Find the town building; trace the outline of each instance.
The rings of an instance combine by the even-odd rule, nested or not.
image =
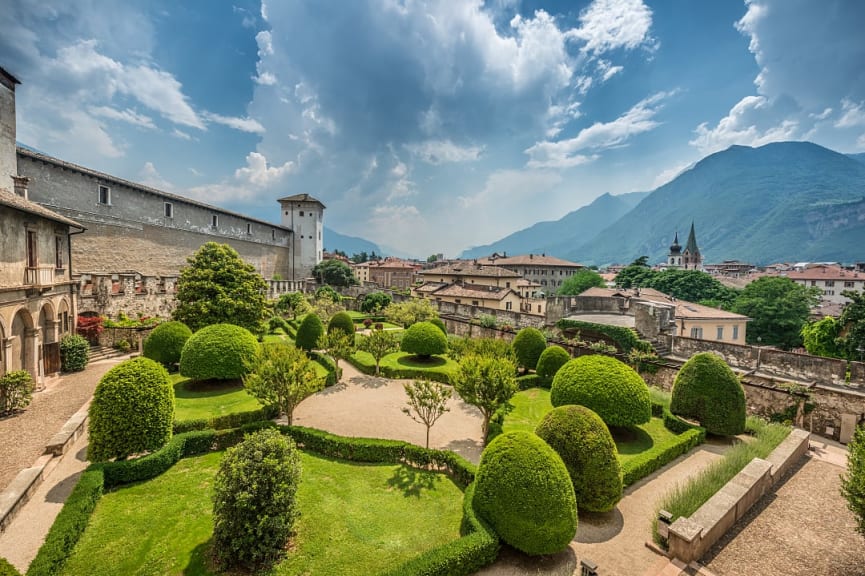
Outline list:
[[[389,288],[403,290],[410,289],[414,283],[415,273],[417,267],[401,260],[389,258],[381,261],[368,262],[368,282],[372,283],[382,288]]]
[[[692,221],[688,238],[684,249],[678,244],[678,232],[676,232],[673,243],[670,247],[670,251],[667,260],[667,267],[672,268],[692,269],[703,270],[703,258],[696,241],[695,227]]]
[[[849,270],[833,264],[815,264],[784,272],[787,277],[799,284],[806,287],[816,287],[822,292],[821,299],[824,303],[843,305],[849,302],[849,298],[842,295],[843,291],[857,291],[862,292],[865,288],[865,272],[854,269]]]
[[[752,264],[735,260],[725,260],[720,263],[704,265],[704,271],[712,275],[718,276],[735,277],[741,277],[749,275],[756,267]]]
[[[416,273],[422,280],[422,284],[413,288],[412,292],[414,296],[436,301],[442,301],[507,311],[519,312],[542,316],[546,314],[546,299],[542,295],[540,283],[533,282],[524,278],[517,272],[501,267],[465,261],[459,261]]]
[[[566,279],[584,267],[583,265],[544,254],[532,254],[512,256],[494,254],[489,257],[476,260],[480,266],[495,266],[508,269],[518,273],[527,280],[540,284],[545,295],[554,294]]]
[[[417,272],[418,276],[423,283],[434,282],[452,284],[474,284],[506,288],[515,288],[517,281],[523,277],[520,273],[506,268],[465,261],[460,261]]]
[[[436,283],[434,287],[430,286],[423,290],[418,289],[416,295],[420,297],[438,302],[447,302],[455,304],[460,304],[500,311],[529,312],[521,308],[523,302],[519,295],[513,289],[509,288],[468,284],[444,284]]]

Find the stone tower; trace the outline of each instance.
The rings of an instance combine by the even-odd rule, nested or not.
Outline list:
[[[0,67],[0,188],[10,192],[14,191],[13,177],[18,175],[16,151],[16,121],[15,98],[15,86],[20,83],[15,77]]]
[[[703,260],[695,238],[695,229],[693,221],[692,222],[688,239],[685,247],[682,253],[682,267],[686,269],[693,269],[702,270],[703,266]]]
[[[300,281],[312,276],[312,269],[322,260],[323,246],[323,214],[325,207],[323,203],[307,194],[298,194],[279,199],[281,207],[281,225],[290,228],[293,232],[291,242],[291,252],[289,266],[289,277],[285,280]]]

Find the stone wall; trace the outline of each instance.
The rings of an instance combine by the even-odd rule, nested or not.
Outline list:
[[[433,305],[436,306],[440,314],[444,316],[453,316],[468,319],[480,317],[482,315],[494,315],[499,325],[508,324],[516,330],[526,327],[532,327],[541,328],[545,326],[545,318],[540,316],[510,311],[505,311],[463,304],[458,304],[442,301],[432,301]]]

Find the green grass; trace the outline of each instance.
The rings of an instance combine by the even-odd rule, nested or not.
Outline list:
[[[234,413],[256,410],[262,407],[258,400],[247,393],[240,382],[235,382],[220,384],[193,384],[191,380],[178,374],[172,374],[171,379],[174,384],[175,396],[175,420],[180,421],[194,419],[203,419]]]
[[[436,546],[459,538],[462,493],[447,477],[396,465],[365,465],[345,462],[302,453],[303,474],[298,499],[301,515],[286,558],[271,571],[275,575],[362,575],[378,573]],[[120,574],[146,574],[195,576],[214,574],[208,570],[208,549],[212,530],[211,501],[212,483],[223,453],[213,453],[179,461],[170,471],[149,481],[124,487],[102,497],[81,540],[75,548],[62,573],[68,576],[106,576]]]
[[[650,399],[653,404],[658,404],[662,405],[668,409],[670,405],[671,401],[671,392],[653,386],[649,386]]]
[[[418,378],[427,377],[438,381],[449,382],[459,369],[459,364],[444,356],[432,356],[429,361],[421,361],[415,356],[405,352],[396,352],[383,357],[380,363],[382,376],[393,378]],[[371,354],[363,351],[357,351],[352,356],[355,365],[364,372],[373,373],[375,369],[375,361]]]

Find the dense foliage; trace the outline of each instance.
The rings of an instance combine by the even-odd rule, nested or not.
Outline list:
[[[319,263],[313,268],[312,273],[318,283],[334,286],[345,287],[357,284],[356,280],[349,265],[339,260],[331,259],[333,260],[324,260]]]
[[[536,434],[554,449],[562,459],[572,480],[579,509],[597,512],[606,512],[613,509],[623,495],[622,471],[615,442],[607,427],[598,415],[584,406],[568,405],[555,408],[546,414],[537,427]]]
[[[646,263],[645,259],[639,259],[620,271],[615,280],[617,286],[621,288],[652,288],[675,298],[692,302],[710,302],[728,309],[733,303],[737,295],[737,291],[725,286],[713,276],[702,271],[673,268],[662,271],[652,270]]]
[[[309,304],[303,293],[299,292],[292,292],[281,295],[275,305],[275,311],[284,315],[291,315],[293,319],[302,314],[306,313],[309,309]]]
[[[376,314],[384,310],[387,306],[391,304],[392,300],[391,296],[386,293],[379,291],[366,294],[360,302],[360,310],[365,313],[370,314]]]
[[[186,342],[192,335],[191,329],[181,322],[175,321],[169,321],[161,324],[155,328],[145,340],[143,344],[143,355],[167,367],[174,365],[180,361],[181,353]]]
[[[85,338],[90,344],[99,344],[99,336],[103,331],[104,318],[100,316],[77,316],[76,327],[77,334]]]
[[[600,355],[591,355],[569,360],[555,375],[551,388],[551,404],[556,407],[571,404],[582,405],[596,412],[608,426],[627,426],[638,425],[649,421],[651,417],[651,406],[648,388],[642,378],[630,367],[614,358]]]
[[[560,368],[571,358],[569,353],[563,348],[557,345],[553,345],[545,349],[540,356],[537,363],[536,371],[538,376],[545,380],[551,381]]]
[[[845,335],[839,343],[847,359],[861,361],[865,360],[865,293],[854,291],[845,291],[841,293],[850,300],[842,312],[839,322]]]
[[[213,496],[214,542],[213,551],[221,563],[228,566],[256,566],[272,563],[282,554],[299,511],[295,501],[301,478],[300,455],[293,441],[272,429],[265,429],[249,435],[238,445],[226,451],[215,479]]]
[[[843,344],[843,339],[839,338],[842,324],[834,317],[828,316],[819,320],[807,323],[802,328],[801,333],[803,340],[803,344],[808,353],[813,355],[827,357],[840,358],[844,357]]]
[[[605,336],[612,340],[622,352],[628,353],[635,349],[640,351],[647,352],[653,351],[651,344],[648,342],[639,338],[633,330],[624,327],[611,325],[593,323],[569,319],[561,319],[556,323],[556,327],[560,329],[566,336],[570,337],[580,334],[584,336],[593,334],[593,333]]]
[[[513,362],[505,357],[470,355],[461,358],[458,371],[454,379],[453,385],[460,397],[467,403],[476,407],[481,411],[483,419],[482,426],[483,437],[487,437],[491,417],[501,406],[507,403],[517,390],[517,386],[515,374],[516,368]]]
[[[747,331],[747,343],[776,346],[788,350],[802,345],[802,328],[808,320],[811,307],[817,303],[819,289],[805,287],[786,277],[776,276],[764,276],[750,283],[742,290],[733,307],[733,311],[751,318]]]
[[[563,282],[557,293],[559,295],[577,295],[592,287],[605,287],[605,281],[597,272],[588,268],[584,268],[577,271]]]
[[[516,355],[518,365],[525,370],[534,370],[540,357],[546,346],[546,338],[540,330],[531,327],[527,327],[520,330],[512,342],[512,346]]]
[[[355,329],[354,323],[350,315],[344,311],[339,311],[331,317],[327,327],[327,332],[330,333],[335,330],[339,330],[354,339]]]
[[[860,425],[854,434],[853,440],[848,445],[848,457],[846,474],[842,477],[842,494],[847,500],[849,509],[853,512],[857,525],[856,530],[865,537],[865,426]]]
[[[25,370],[17,370],[8,372],[0,377],[0,415],[11,413],[27,407],[31,403],[34,386],[30,373]]]
[[[438,312],[429,301],[417,298],[413,298],[402,302],[393,302],[384,309],[383,313],[389,321],[407,328],[416,323],[430,320],[438,317]]]
[[[4,558],[0,557],[0,576],[21,576],[15,567]]]
[[[315,349],[321,337],[324,333],[324,327],[318,315],[314,313],[309,313],[304,318],[297,332],[296,345],[301,349],[309,351]]]
[[[447,329],[445,324],[444,321],[439,318],[433,318],[428,321],[430,322],[437,327],[446,335],[447,335]]]
[[[448,345],[447,338],[440,329],[430,322],[417,322],[409,327],[405,332],[402,339],[400,349],[405,352],[424,358],[428,358],[433,355],[445,353]]]
[[[103,461],[116,458],[123,459],[132,455],[155,450],[163,446],[171,439],[174,416],[174,391],[167,372],[161,365],[147,358],[139,357],[121,363],[107,372],[97,385],[89,410],[89,436],[88,459],[92,461]]]
[[[74,372],[81,371],[85,369],[89,360],[89,355],[90,345],[85,337],[75,334],[67,334],[60,340],[61,371],[66,372]]]
[[[457,362],[464,356],[473,354],[475,355],[496,357],[508,359],[516,365],[516,358],[511,343],[503,339],[489,338],[464,338],[453,336],[449,338],[448,356]]]
[[[323,387],[323,383],[317,375],[312,362],[303,351],[285,343],[275,343],[261,345],[249,365],[249,373],[243,377],[244,388],[264,405],[274,404],[279,407],[280,413],[285,414],[288,424],[292,424],[294,410],[302,400]]]
[[[484,450],[477,472],[474,505],[479,515],[487,520],[503,541],[527,554],[534,555],[553,554],[566,548],[576,533],[577,519],[574,489],[566,468],[558,454],[536,435],[526,432],[513,432],[500,435]]]
[[[253,266],[243,261],[237,252],[227,244],[207,242],[194,255],[187,259],[188,265],[182,269],[177,285],[177,306],[172,315],[173,319],[184,323],[195,332],[208,325],[223,323],[239,325],[256,334],[263,333],[263,323],[267,315],[265,295],[267,286],[261,275],[257,273]]]
[[[259,346],[255,337],[247,329],[231,324],[214,324],[195,332],[187,341],[181,353],[180,371],[182,375],[198,381],[211,380],[228,380],[239,379],[248,372],[247,367],[254,357]]]
[[[713,353],[697,353],[689,359],[678,372],[673,385],[670,410],[673,414],[696,420],[710,433],[720,435],[734,435],[742,433],[745,428],[746,405],[743,387],[736,376],[723,359]]]
[[[332,286],[328,285],[324,285],[319,287],[318,287],[314,293],[314,298],[318,300],[323,299],[327,299],[335,303],[341,302],[341,296]]]

